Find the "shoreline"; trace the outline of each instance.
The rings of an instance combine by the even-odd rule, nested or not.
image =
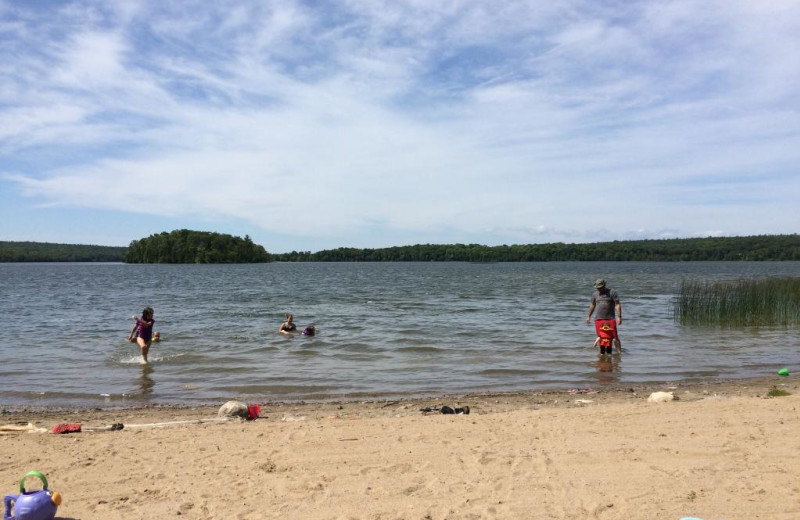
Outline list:
[[[482,394],[406,400],[368,400],[334,403],[265,403],[257,421],[217,420],[217,407],[151,407],[105,410],[32,410],[0,413],[0,424],[35,425],[42,432],[0,431],[4,464],[0,465],[0,478],[6,493],[16,492],[19,479],[31,470],[40,470],[63,499],[55,518],[62,520],[94,519],[122,520],[176,517],[205,520],[222,518],[255,519],[270,518],[404,520],[509,519],[639,519],[697,517],[705,520],[759,518],[794,520],[800,515],[800,463],[796,464],[800,450],[800,384],[796,378],[775,376],[754,379],[687,384],[640,385],[627,387]],[[470,406],[469,415],[422,413],[421,407]],[[51,434],[49,429],[61,423],[82,423],[81,433]],[[647,402],[649,394],[660,391],[673,392],[676,401],[661,403]],[[767,397],[771,388],[785,389],[789,396]],[[107,428],[118,422],[126,426],[119,431]]]
[[[371,396],[350,399],[306,400],[240,401],[246,404],[259,404],[262,408],[262,420],[265,414],[264,410],[295,409],[321,413],[355,407],[369,409],[376,407],[410,409],[446,405],[453,407],[468,405],[476,411],[482,407],[493,412],[508,411],[528,406],[532,403],[536,406],[547,408],[569,407],[573,396],[590,395],[596,404],[636,400],[646,400],[650,393],[660,391],[674,392],[676,400],[701,400],[713,390],[714,394],[725,396],[741,396],[746,393],[758,398],[757,391],[763,396],[773,387],[798,389],[797,380],[792,377],[783,377],[775,375],[736,379],[719,379],[701,382],[666,381],[659,383],[623,384],[605,385],[600,388],[569,388],[498,392],[478,392],[474,393],[390,398]],[[66,422],[68,417],[84,416],[93,418],[99,416],[157,416],[170,415],[215,417],[219,407],[226,401],[221,401],[216,405],[164,404],[135,404],[128,406],[87,406],[7,405],[0,403],[0,423],[6,418],[18,421],[25,420],[59,418]]]

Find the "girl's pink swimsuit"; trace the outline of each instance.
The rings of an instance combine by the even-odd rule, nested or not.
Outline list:
[[[154,324],[154,319],[148,324],[137,317],[138,331],[138,337],[142,338],[145,341],[150,341],[152,337],[152,331]]]

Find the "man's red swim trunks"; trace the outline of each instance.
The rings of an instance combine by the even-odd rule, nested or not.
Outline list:
[[[618,337],[617,334],[616,321],[613,319],[603,319],[599,320],[595,320],[595,325],[597,336],[603,339],[614,339]]]

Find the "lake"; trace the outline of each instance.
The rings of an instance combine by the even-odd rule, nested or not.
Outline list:
[[[796,328],[726,329],[680,326],[674,322],[672,304],[683,279],[729,279],[799,275],[800,262],[650,262],[558,263],[281,263],[246,265],[8,264],[0,264],[0,313],[6,325],[0,348],[0,404],[7,406],[116,407],[156,404],[202,405],[237,399],[247,402],[362,399],[603,386],[673,381],[701,381],[771,375],[783,366],[798,367],[800,360]],[[584,324],[593,281],[602,276],[621,297],[624,321],[620,329],[624,352],[610,363],[599,359],[593,346],[594,328]],[[162,341],[152,346],[149,365],[140,365],[138,347],[126,341],[133,319],[145,305],[153,306]],[[275,332],[289,311],[300,328],[313,323],[319,333],[314,337],[286,337]]]

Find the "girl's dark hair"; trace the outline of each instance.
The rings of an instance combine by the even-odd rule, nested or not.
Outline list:
[[[147,308],[146,306],[142,312],[142,319],[146,321],[153,317],[154,311],[152,308],[148,306]]]

